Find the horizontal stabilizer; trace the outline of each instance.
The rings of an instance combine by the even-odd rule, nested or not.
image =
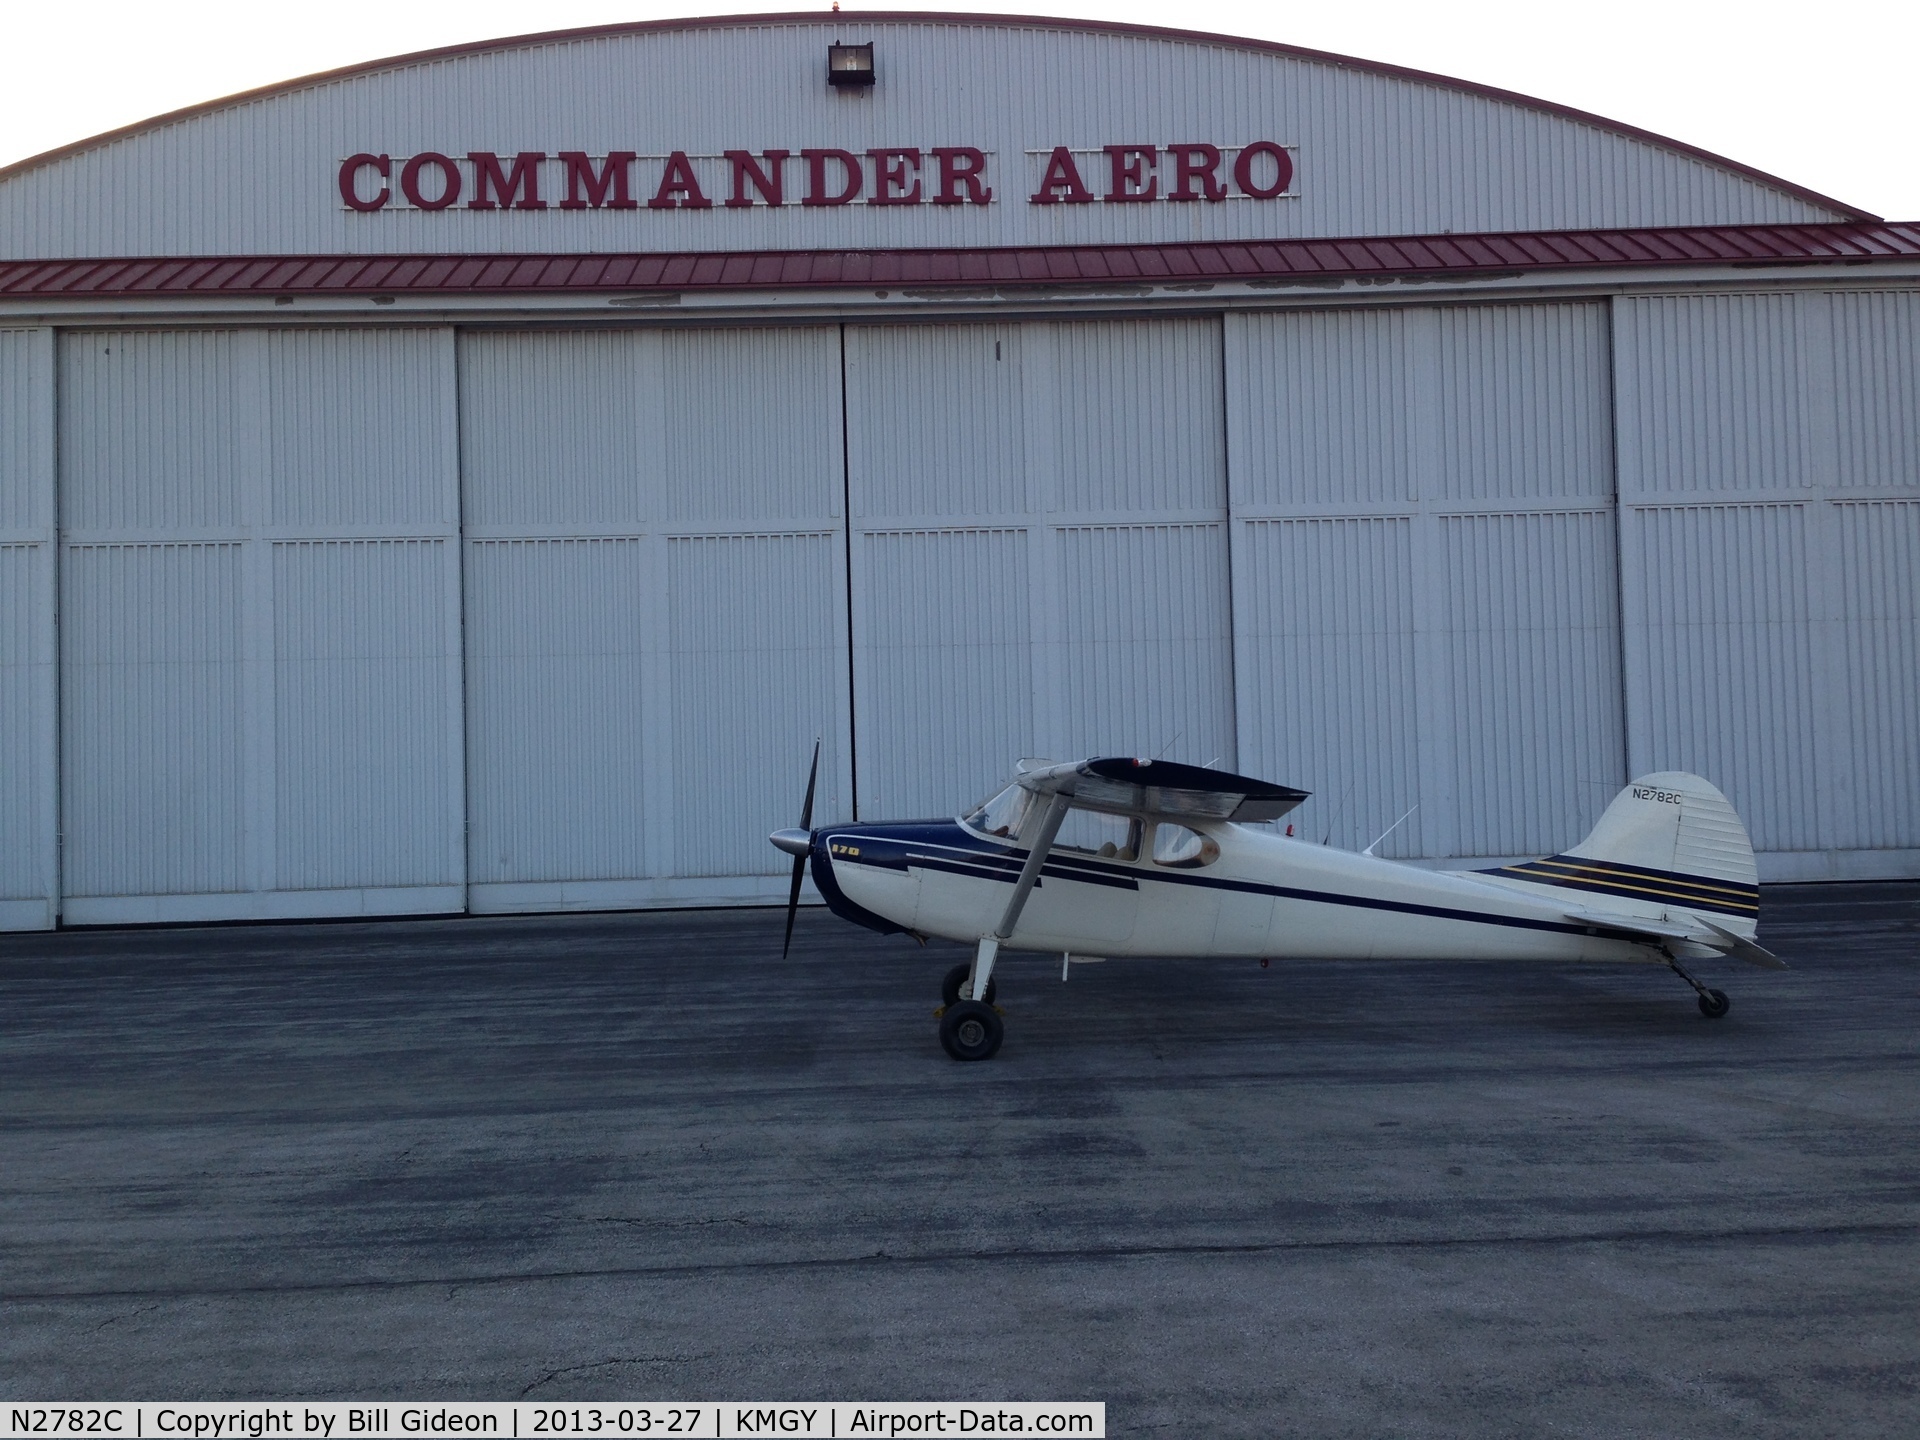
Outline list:
[[[1699,922],[1716,935],[1732,955],[1761,968],[1783,970],[1789,968],[1786,962],[1754,942],[1725,929],[1711,921],[1703,919]]]
[[[1671,939],[1689,940],[1701,943],[1714,943],[1694,928],[1644,916],[1584,909],[1574,909],[1563,912],[1568,919],[1580,924],[1640,935],[1655,943]]]
[[[1763,968],[1788,969],[1787,963],[1753,942],[1702,917],[1694,916],[1692,925],[1614,912],[1577,909],[1563,912],[1569,920],[1582,924],[1641,936],[1651,943],[1678,940],[1711,947]]]

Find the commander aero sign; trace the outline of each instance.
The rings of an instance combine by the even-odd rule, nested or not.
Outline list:
[[[366,213],[388,210],[702,210],[715,208],[955,205],[993,205],[1006,181],[992,152],[969,146],[894,146],[855,152],[838,148],[727,150],[714,154],[563,151],[447,154],[428,150],[407,156],[361,152],[345,158],[338,169],[339,198],[349,210]],[[1292,198],[1296,170],[1292,147],[1264,139],[1236,146],[1199,142],[1055,148],[1025,152],[1023,165],[1011,166],[1019,195],[1030,205],[1198,202]]]

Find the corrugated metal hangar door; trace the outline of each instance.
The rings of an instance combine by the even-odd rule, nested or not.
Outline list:
[[[1405,857],[1538,855],[1578,841],[1624,779],[1606,313],[1597,304],[1379,308],[1227,317],[1238,705],[1247,770],[1315,791],[1297,819],[1301,834],[1358,849],[1417,807],[1379,852]]]
[[[60,352],[61,622],[64,919],[74,923],[457,910],[463,905],[457,459],[451,330],[71,332]]]
[[[865,817],[951,814],[1009,774],[1016,757],[1121,753],[1235,764],[1220,327],[1218,320],[848,326],[846,353],[853,632],[860,812]]]
[[[1627,627],[1626,689],[1635,769],[1686,768],[1714,777],[1741,810],[1758,850],[1799,856],[1795,878],[1913,874],[1920,855],[1920,505],[1920,297],[1913,292],[1624,298],[1616,301],[1622,530]]]
[[[813,737],[824,736],[817,822],[850,818],[839,336],[832,328],[469,333],[461,342],[461,382],[466,503],[471,908],[498,911],[785,899],[787,862],[765,842],[768,831],[797,823]]]
[[[54,597],[55,483],[53,331],[39,330],[0,331],[0,930],[50,927],[58,910],[58,882],[54,656],[56,644]]]

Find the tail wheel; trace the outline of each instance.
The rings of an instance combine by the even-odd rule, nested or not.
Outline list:
[[[1004,1035],[1004,1026],[999,1014],[987,1003],[965,1000],[949,1005],[940,1022],[940,1038],[944,1049],[955,1061],[979,1061],[991,1058],[1000,1048]]]
[[[947,973],[942,983],[942,997],[943,1005],[950,1008],[958,1003],[972,968],[971,961],[956,966]],[[997,978],[990,976],[984,998],[985,1004],[992,1005],[997,993]]]
[[[1698,1004],[1702,1014],[1711,1019],[1718,1019],[1727,1014],[1730,1008],[1730,999],[1725,993],[1717,989],[1709,989],[1698,996]]]

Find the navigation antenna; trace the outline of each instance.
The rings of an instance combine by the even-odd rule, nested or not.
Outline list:
[[[1413,814],[1421,807],[1416,804],[1366,847],[1362,854],[1373,857],[1375,847],[1390,835]]]
[[[1338,817],[1351,795],[1356,781],[1350,781],[1348,786],[1339,803],[1330,814],[1325,834],[1322,843],[1323,847],[1330,845],[1331,833],[1336,823]]]

